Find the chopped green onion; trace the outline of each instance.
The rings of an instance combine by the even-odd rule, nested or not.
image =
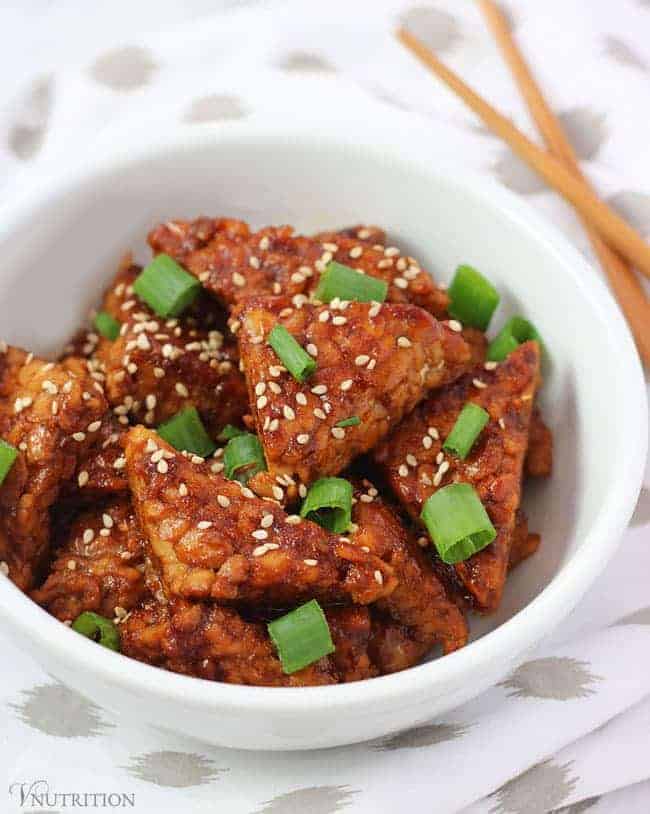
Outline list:
[[[112,621],[96,613],[87,611],[80,614],[71,625],[72,629],[92,640],[109,649],[119,652],[120,648],[120,635],[118,629]]]
[[[485,547],[495,539],[496,532],[485,509],[473,487],[466,483],[452,483],[432,494],[425,503],[421,517],[441,558],[445,563],[453,564],[467,559]]]
[[[94,326],[101,335],[113,342],[120,335],[121,323],[104,310],[97,313],[94,322]]]
[[[526,319],[519,316],[515,316],[508,320],[500,332],[490,344],[487,353],[487,359],[491,361],[502,361],[521,344],[530,340],[535,340],[540,344],[540,348],[544,349],[544,344],[540,335],[534,325]]]
[[[160,425],[157,430],[159,435],[176,449],[186,451],[202,457],[206,457],[212,454],[217,447],[209,436],[195,407],[188,407],[178,413],[166,422]]]
[[[300,511],[301,517],[309,519],[326,529],[337,534],[344,532],[349,528],[351,522],[352,508],[352,486],[350,482],[344,479],[335,477],[326,477],[318,480],[311,486],[305,498]]]
[[[226,442],[240,435],[246,434],[246,431],[231,424],[227,424],[222,429],[216,439],[222,442]]]
[[[201,286],[197,279],[187,272],[169,256],[163,253],[156,256],[152,262],[142,271],[133,284],[134,291],[142,299],[161,317],[175,317],[179,315],[194,301],[200,290]]]
[[[489,281],[481,274],[473,268],[467,265],[461,265],[457,269],[448,290],[450,299],[449,312],[452,317],[460,321],[465,325],[472,326],[484,331],[488,326],[492,316],[500,300],[499,294]]]
[[[282,325],[275,325],[269,335],[268,341],[271,346],[286,368],[297,381],[302,382],[306,381],[316,370],[316,361],[306,352],[289,332]]]
[[[285,674],[292,674],[323,657],[335,651],[327,621],[321,608],[316,599],[312,600],[267,625],[270,636],[276,648]]]
[[[478,405],[468,401],[464,406],[443,445],[443,449],[463,459],[467,456],[481,432],[489,420],[489,413]]]
[[[335,426],[338,427],[343,428],[360,425],[361,421],[358,416],[354,415],[346,419],[344,419],[336,423]]]
[[[12,467],[19,452],[14,447],[0,438],[0,484],[2,484]]]
[[[320,278],[318,286],[314,294],[315,299],[328,304],[332,299],[337,298],[348,301],[371,302],[384,302],[388,289],[388,285],[385,281],[368,275],[332,260],[327,266]]]
[[[223,459],[225,476],[229,479],[245,483],[254,475],[259,472],[267,469],[262,446],[256,435],[249,433],[244,433],[230,439],[225,448]]]

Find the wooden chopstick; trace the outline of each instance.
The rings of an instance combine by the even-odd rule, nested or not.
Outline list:
[[[460,77],[438,60],[435,56],[420,40],[404,29],[398,29],[397,38],[473,110],[491,130],[508,143],[513,150],[550,185],[571,202],[576,209],[597,229],[600,234],[639,270],[650,279],[650,247],[636,231],[622,218],[602,201],[579,179],[555,158],[539,147],[514,126],[511,121],[501,114],[464,82]]]
[[[593,192],[593,187],[581,171],[576,154],[561,125],[546,101],[530,69],[512,36],[508,23],[500,9],[493,0],[479,0],[479,5],[490,27],[535,122],[550,151]],[[583,224],[615,295],[632,331],[644,365],[650,367],[650,302],[643,286],[630,265],[606,243],[583,215]]]

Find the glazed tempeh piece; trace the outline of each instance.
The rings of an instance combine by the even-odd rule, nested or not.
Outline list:
[[[104,299],[102,308],[123,324],[119,336],[115,341],[99,338],[89,363],[93,372],[104,375],[107,398],[119,419],[126,423],[132,418],[150,425],[158,425],[190,405],[197,408],[208,430],[214,434],[226,423],[239,421],[246,408],[246,394],[243,378],[238,369],[238,357],[235,343],[224,325],[224,314],[209,296],[201,294],[193,306],[179,318],[166,320],[156,316],[150,308],[133,293],[132,286],[140,271],[139,267],[127,263],[122,266]]]
[[[337,683],[338,677],[329,658],[325,657],[291,675],[284,674],[274,647],[263,624],[245,621],[236,610],[206,603],[195,603],[176,598],[164,603],[149,599],[121,625],[122,652],[135,659],[176,672],[211,680],[260,686],[305,686]]]
[[[134,608],[145,596],[144,557],[144,542],[129,497],[122,497],[99,505],[81,514],[72,524],[65,540],[57,551],[48,576],[42,587],[31,593],[33,599],[62,621],[73,621],[83,611],[94,611],[106,617],[119,619]]]
[[[105,414],[95,442],[79,459],[74,475],[64,488],[62,496],[86,503],[94,502],[111,496],[124,495],[128,490],[128,483],[126,477],[122,441],[125,429],[112,414]]]
[[[94,442],[101,427],[107,405],[101,391],[88,374],[83,359],[69,360],[67,366],[44,361],[19,349],[2,345],[0,355],[0,437],[17,449],[19,453],[10,472],[0,487],[0,560],[6,564],[10,578],[23,590],[31,589],[45,565],[48,553],[50,529],[49,509],[57,499],[62,486],[73,474],[79,461]]]
[[[200,281],[228,309],[252,296],[281,295],[293,298],[311,294],[317,286],[320,275],[329,261],[334,260],[386,281],[389,285],[387,298],[389,302],[417,304],[437,317],[445,316],[449,300],[446,293],[435,285],[430,275],[423,270],[414,258],[402,255],[398,248],[369,243],[368,238],[374,233],[368,229],[368,236],[363,238],[348,236],[347,231],[314,237],[296,235],[290,226],[269,226],[247,236],[233,235],[218,230],[207,244],[193,251],[186,251],[182,239],[180,251],[174,252],[173,243],[167,239],[167,232],[158,227],[149,236],[149,242],[155,254],[161,251],[169,253]]]
[[[173,449],[154,433],[138,426],[129,432],[125,446],[128,477],[141,527],[150,543],[166,592],[191,599],[212,599],[223,602],[258,603],[283,607],[314,597],[325,602],[351,602],[367,604],[389,593],[395,585],[392,568],[375,555],[363,550],[354,535],[343,537],[330,534],[316,524],[286,514],[276,501],[258,498],[248,488],[211,471],[211,463],[187,457]]]
[[[517,567],[518,565],[536,552],[541,542],[541,538],[539,534],[529,532],[527,516],[520,509],[517,513],[515,528],[513,534],[508,569],[510,571]]]
[[[334,301],[328,306],[305,305],[294,309],[285,298],[251,298],[236,315],[240,349],[256,431],[263,446],[269,470],[250,481],[253,488],[270,495],[277,478],[309,484],[314,478],[340,473],[356,456],[369,450],[433,388],[454,380],[468,367],[469,349],[460,335],[417,306],[351,302],[337,308]],[[317,362],[316,372],[304,383],[294,380],[268,342],[269,333],[277,323],[283,326]],[[359,419],[357,426],[337,427],[338,423],[354,417]]]
[[[378,495],[378,490],[367,482],[355,491],[356,502],[352,518],[359,527],[358,540],[391,567],[397,584],[391,594],[376,601],[372,607],[384,621],[383,629],[374,633],[373,658],[381,673],[393,672],[416,663],[439,643],[446,654],[461,647],[466,643],[468,633],[465,619],[436,575],[429,559],[411,536],[407,533],[397,515]],[[402,646],[396,651],[390,640],[398,635],[404,638]],[[406,651],[408,642],[410,664],[404,664],[400,654]],[[392,631],[392,627],[399,628],[399,633]]]
[[[530,427],[529,444],[525,461],[525,474],[534,477],[547,477],[551,475],[553,464],[553,441],[552,434],[542,417],[539,407],[536,405],[533,410]]]
[[[494,611],[499,605],[507,571],[516,513],[520,503],[523,463],[527,448],[533,401],[539,378],[540,353],[537,343],[530,342],[522,345],[500,364],[486,363],[421,404],[374,453],[375,460],[381,467],[397,499],[414,519],[418,519],[425,502],[437,489],[455,481],[466,482],[475,487],[497,531],[497,537],[494,542],[467,560],[449,568],[455,575],[472,606],[483,612]],[[466,459],[460,460],[442,450],[442,444],[452,428],[463,406],[468,401],[478,404],[490,413],[490,420]]]

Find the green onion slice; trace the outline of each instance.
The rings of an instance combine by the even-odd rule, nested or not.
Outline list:
[[[489,281],[471,266],[461,265],[457,269],[448,290],[450,299],[449,312],[452,317],[460,321],[465,325],[476,327],[483,331],[487,329],[493,314],[500,300],[499,294]]]
[[[534,340],[540,344],[540,348],[543,349],[544,345],[542,338],[533,324],[524,318],[519,316],[515,316],[508,320],[500,332],[490,344],[487,351],[487,359],[491,361],[502,361],[521,344],[527,341]]]
[[[285,674],[292,674],[323,657],[335,651],[327,621],[321,608],[316,599],[312,600],[267,625],[270,636],[276,648]]]
[[[327,266],[320,278],[318,286],[314,294],[315,299],[328,304],[334,298],[350,301],[371,302],[385,302],[389,284],[382,280],[365,274],[342,264],[332,261]]]
[[[463,459],[467,456],[481,432],[489,420],[489,413],[478,405],[468,401],[463,407],[450,433],[443,444],[443,449]]]
[[[94,321],[94,325],[96,329],[102,336],[111,341],[114,341],[120,335],[121,323],[105,311],[99,311],[95,317]]]
[[[440,489],[429,497],[424,506],[421,517],[441,558],[445,563],[452,564],[464,561],[485,547],[495,539],[496,532],[475,490],[469,483],[453,483]]]
[[[242,429],[231,424],[226,424],[217,436],[217,440],[222,442],[226,442],[240,435],[246,434],[246,431]]]
[[[201,286],[197,279],[187,272],[169,256],[163,253],[156,256],[152,262],[142,271],[133,284],[134,291],[143,300],[161,317],[175,317],[179,315],[194,301],[200,290]]]
[[[355,415],[348,418],[341,420],[334,425],[337,427],[343,428],[360,425],[361,421],[358,416]]]
[[[195,407],[188,407],[178,413],[166,422],[160,425],[157,430],[158,434],[166,441],[177,449],[187,451],[202,457],[206,457],[212,454],[217,447],[208,434]]]
[[[231,439],[225,447],[223,459],[224,465],[224,474],[228,479],[246,483],[250,477],[259,472],[267,469],[262,446],[256,435],[249,433],[243,433]]]
[[[302,382],[306,381],[316,370],[316,361],[306,352],[289,332],[282,325],[275,325],[269,334],[268,341],[271,346],[286,368],[297,381]]]
[[[112,621],[96,613],[87,611],[80,614],[71,625],[72,629],[92,640],[109,649],[119,652],[120,648],[120,635],[118,629]]]
[[[17,449],[0,438],[0,484],[2,484],[12,467],[18,455]]]
[[[352,506],[352,486],[350,482],[344,479],[335,477],[326,477],[318,480],[311,486],[303,502],[300,512],[301,517],[309,519],[331,532],[338,534],[347,530],[351,524]]]

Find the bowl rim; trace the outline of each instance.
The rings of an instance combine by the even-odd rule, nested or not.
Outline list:
[[[394,674],[352,683],[312,687],[283,688],[225,684],[173,673],[115,654],[77,635],[33,602],[7,579],[0,579],[0,613],[11,633],[28,637],[42,650],[55,651],[59,660],[112,685],[196,708],[218,708],[288,714],[319,707],[336,708],[392,701],[404,693],[425,693],[438,687],[449,693],[486,665],[501,661],[508,664],[553,629],[577,603],[611,558],[634,508],[643,477],[647,446],[647,407],[643,373],[630,332],[605,285],[581,253],[558,230],[521,199],[490,178],[466,169],[435,148],[435,127],[416,114],[395,112],[392,108],[372,123],[363,118],[363,129],[350,127],[350,119],[298,117],[288,125],[269,115],[255,115],[243,121],[179,126],[142,138],[143,127],[117,132],[113,141],[106,139],[71,171],[45,173],[12,204],[0,208],[0,243],[41,209],[65,198],[67,192],[171,151],[208,148],[236,140],[240,146],[286,146],[287,142],[299,142],[313,149],[352,147],[388,154],[391,160],[403,164],[429,162],[427,169],[494,210],[555,258],[583,295],[590,308],[608,323],[608,342],[626,388],[621,404],[624,431],[618,440],[618,458],[626,464],[615,469],[617,476],[580,547],[531,602],[508,620],[456,652]],[[404,125],[409,127],[408,143],[404,141]]]

